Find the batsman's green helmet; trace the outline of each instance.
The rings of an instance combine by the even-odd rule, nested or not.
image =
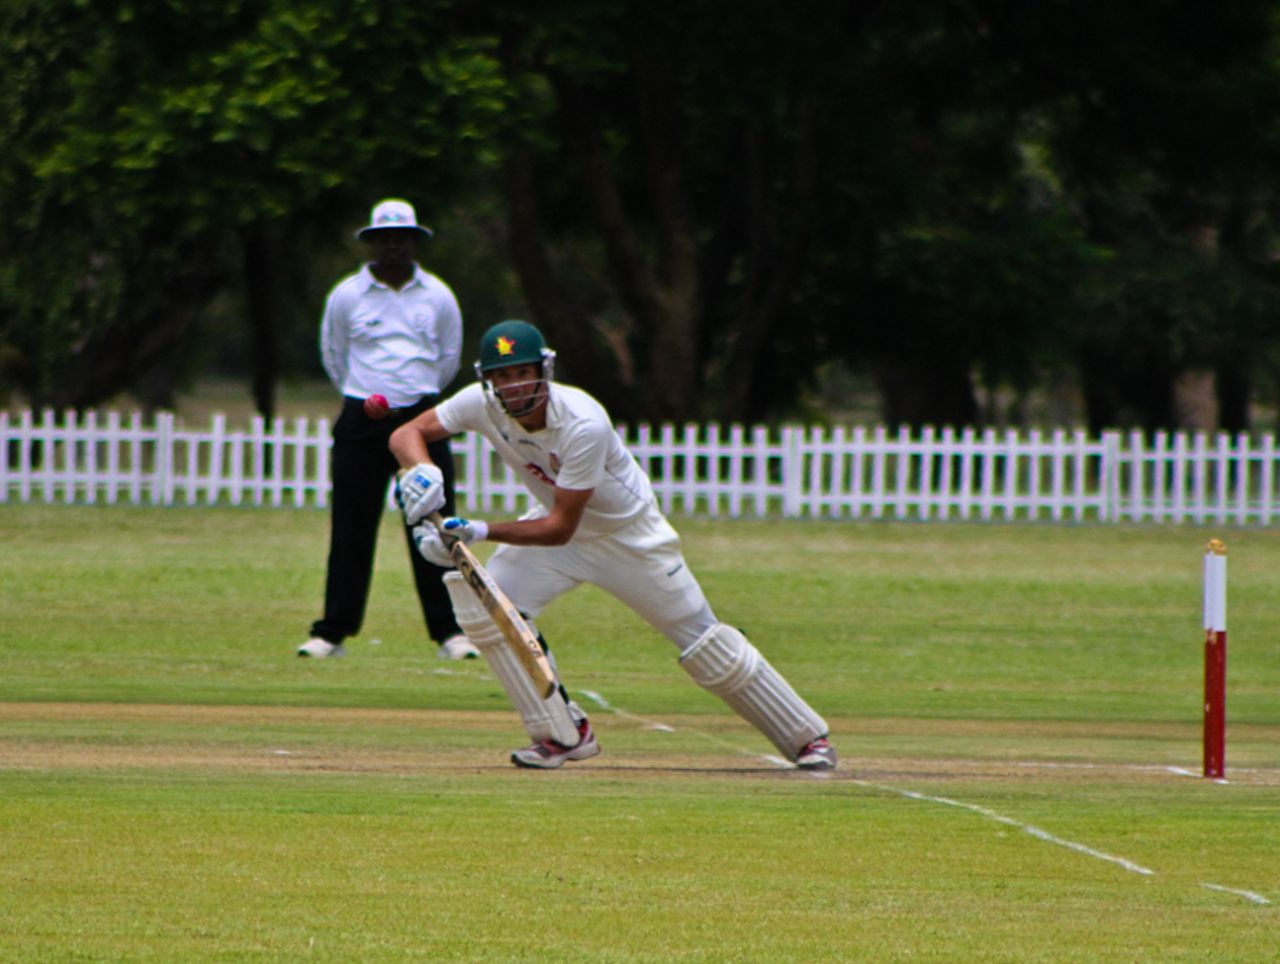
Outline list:
[[[489,328],[482,337],[480,357],[476,367],[481,373],[502,367],[521,364],[542,364],[548,353],[546,342],[539,330],[527,322],[516,320],[505,320]]]

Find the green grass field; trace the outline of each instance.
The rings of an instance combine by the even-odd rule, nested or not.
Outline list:
[[[671,645],[595,589],[561,599],[540,621],[575,697],[592,712],[604,754],[554,773],[519,771],[506,761],[524,734],[483,663],[440,663],[425,641],[393,517],[387,517],[366,627],[343,661],[299,661],[292,655],[319,606],[328,517],[321,511],[0,506],[0,959],[15,960],[903,961],[1275,961],[1280,927],[1280,636],[1276,632],[1280,531],[1173,528],[677,521],[690,559],[721,616],[742,628],[830,722],[843,764],[830,776],[781,769],[766,741],[682,673]],[[1230,546],[1228,781],[1199,779],[1202,653],[1200,564],[1205,541],[1217,534]]]

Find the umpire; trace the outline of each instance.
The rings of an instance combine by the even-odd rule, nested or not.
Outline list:
[[[413,206],[404,200],[386,199],[373,207],[369,224],[356,233],[370,248],[372,260],[337,284],[328,295],[320,333],[322,361],[327,374],[344,399],[333,429],[331,530],[323,617],[311,625],[311,638],[296,651],[299,657],[326,658],[344,655],[343,640],[360,632],[367,603],[379,525],[385,509],[388,485],[399,466],[387,448],[391,431],[435,405],[459,369],[462,346],[462,317],[456,298],[445,282],[416,264],[416,243],[433,232],[418,223]],[[479,655],[457,626],[442,576],[445,571],[420,557],[406,528],[406,542],[429,636],[438,644],[441,658],[462,659]],[[447,440],[429,454],[440,470],[447,515],[454,512],[454,467]]]

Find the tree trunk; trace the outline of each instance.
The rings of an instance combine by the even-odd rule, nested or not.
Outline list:
[[[698,355],[702,322],[699,299],[698,250],[690,208],[683,159],[684,150],[680,117],[680,92],[670,64],[642,50],[636,53],[635,81],[649,195],[657,229],[655,313],[646,319],[650,332],[648,368],[654,397],[650,400],[660,417],[678,421],[696,417],[701,379]]]
[[[263,418],[269,421],[275,416],[276,404],[275,392],[279,371],[279,359],[276,291],[282,263],[281,245],[275,232],[264,226],[247,227],[242,234],[247,317],[250,328],[252,351],[251,389],[256,409]]]
[[[1249,405],[1251,396],[1251,388],[1249,372],[1243,363],[1234,362],[1227,365],[1219,366],[1215,374],[1215,387],[1218,406],[1218,427],[1223,431],[1234,434],[1249,431],[1250,427]]]
[[[950,426],[958,428],[976,425],[977,409],[971,376],[966,369],[939,359],[923,359],[915,361],[886,361],[874,366],[874,375],[883,403],[883,419],[890,428],[907,426],[913,429]]]
[[[502,170],[507,217],[509,250],[534,320],[558,355],[558,372],[599,399],[617,420],[632,420],[639,414],[629,354],[624,339],[609,340],[579,309],[557,280],[544,235],[531,153],[526,143],[513,136],[506,145]]]
[[[591,214],[599,228],[615,289],[632,325],[644,333],[647,352],[641,380],[646,415],[656,421],[681,421],[695,416],[700,380],[697,358],[701,317],[698,304],[697,249],[689,216],[679,149],[679,129],[673,84],[664,67],[648,66],[637,71],[647,167],[648,204],[655,223],[656,251],[652,264],[627,214],[610,156],[600,133],[603,124],[596,108],[577,86],[562,76],[553,76],[571,153],[576,161]]]
[[[728,365],[729,374],[720,417],[735,421],[757,421],[766,415],[777,392],[770,390],[770,383],[776,379],[774,342],[786,323],[786,304],[803,270],[808,233],[802,220],[814,193],[815,174],[813,110],[803,100],[795,106],[796,145],[789,166],[770,157],[765,129],[758,121],[747,122],[743,134],[746,180],[741,218],[744,230],[743,272],[745,280],[741,304],[737,313],[740,319]],[[789,173],[791,189],[778,200],[779,167]]]

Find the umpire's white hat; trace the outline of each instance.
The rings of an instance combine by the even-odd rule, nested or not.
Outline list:
[[[382,230],[414,230],[420,232],[427,237],[431,237],[433,233],[430,229],[417,223],[415,208],[408,202],[400,199],[386,199],[373,206],[369,225],[356,232],[356,237],[362,240],[367,240],[371,233]]]

